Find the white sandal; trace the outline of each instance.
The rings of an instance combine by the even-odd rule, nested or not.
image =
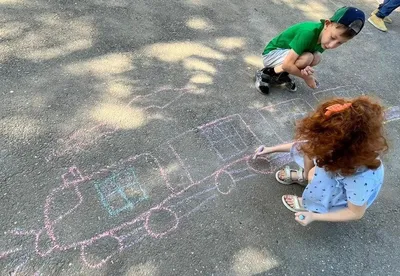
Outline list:
[[[308,211],[308,210],[304,208],[302,204],[300,202],[298,197],[294,195],[283,195],[282,197],[282,201],[286,208],[287,207],[290,211],[295,212],[301,212]],[[285,197],[288,197],[286,196],[291,196],[293,200],[293,204],[294,206],[292,207],[286,202]]]
[[[304,172],[303,168],[299,168],[298,170],[291,169],[289,166],[285,166],[284,169],[284,179],[280,179],[279,176],[279,174],[281,170],[278,170],[275,175],[278,182],[285,185],[298,184],[303,186],[307,186],[307,182],[304,178]],[[297,180],[293,180],[291,176],[291,172],[297,172],[298,179]]]

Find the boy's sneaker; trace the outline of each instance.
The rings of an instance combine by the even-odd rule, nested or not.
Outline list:
[[[263,82],[265,82],[269,83],[271,80],[271,76],[268,74],[267,74],[265,70],[269,68],[264,68],[262,69],[257,71],[256,73],[256,77],[257,79],[257,75]]]
[[[272,68],[265,68],[263,69],[264,75],[268,75],[272,83],[280,85],[283,84],[290,82],[292,82],[292,80],[289,76],[289,73],[285,72],[279,73],[275,73],[274,69]]]
[[[261,70],[260,70],[262,74],[263,79],[264,78],[268,78],[269,81],[274,82],[276,81],[276,79],[279,75],[280,74],[276,74],[273,68],[266,67]]]
[[[257,85],[257,78],[258,78],[260,82],[266,84],[264,85],[268,85],[268,91],[269,89],[269,84],[275,85],[274,84],[280,85],[284,84],[286,88],[292,92],[295,92],[297,89],[296,85],[293,79],[290,78],[288,73],[286,72],[279,73],[279,74],[275,73],[274,69],[272,68],[268,68],[268,67],[263,69],[256,72],[256,87],[262,87],[262,84],[258,86]]]
[[[382,31],[387,32],[387,28],[385,24],[383,19],[378,17],[374,14],[370,16],[372,17],[367,18],[369,19],[368,20],[373,26]]]
[[[265,94],[269,94],[269,84],[265,82],[263,82],[261,81],[257,87],[256,85],[256,88],[260,93]]]
[[[269,82],[268,76],[265,75],[262,71],[263,70],[259,70],[256,72],[255,79],[255,86],[258,91],[263,94],[269,94],[269,85],[268,80]]]
[[[279,84],[284,84],[292,82],[292,79],[290,78],[288,73],[287,72],[283,72],[279,74],[278,75],[276,78],[276,83]]]
[[[292,92],[293,92],[297,91],[297,87],[295,81],[291,78],[290,78],[288,73],[286,72],[282,72],[277,78],[276,83],[279,84],[284,84],[287,89]]]
[[[285,83],[285,87],[290,91],[292,92],[296,92],[297,91],[297,87],[295,82],[294,80],[290,80],[292,81],[290,82]]]

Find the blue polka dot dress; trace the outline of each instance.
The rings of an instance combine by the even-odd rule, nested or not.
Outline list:
[[[315,173],[312,182],[307,185],[302,195],[304,208],[313,212],[323,213],[340,210],[347,207],[348,201],[357,206],[361,206],[367,203],[367,208],[371,205],[376,198],[382,186],[384,177],[384,170],[383,162],[375,171],[364,167],[358,169],[354,175],[348,176],[343,176],[338,173],[327,172],[325,169],[315,166]],[[297,150],[298,142],[291,147],[291,156],[300,167],[304,168],[304,160],[302,154]]]

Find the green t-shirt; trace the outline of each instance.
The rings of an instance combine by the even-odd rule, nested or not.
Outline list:
[[[305,52],[310,52],[312,53],[317,51],[323,53],[324,50],[318,42],[318,39],[322,30],[323,30],[324,26],[323,22],[303,22],[294,25],[290,27],[277,36],[271,40],[265,48],[263,54],[264,55],[275,49],[293,49],[299,56]]]

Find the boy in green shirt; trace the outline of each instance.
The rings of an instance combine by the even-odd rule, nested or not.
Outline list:
[[[314,71],[313,66],[317,65],[321,60],[321,54],[324,50],[336,48],[348,41],[359,33],[364,26],[365,16],[361,10],[353,7],[342,7],[336,11],[334,15],[328,20],[322,20],[319,22],[304,22],[293,25],[271,40],[265,48],[263,54],[263,63],[265,68],[256,72],[256,87],[260,92],[265,94],[269,93],[269,86],[275,84],[283,84],[292,91],[297,91],[295,82],[289,76],[289,74],[302,78],[309,87],[315,89],[318,85],[313,75]]]

